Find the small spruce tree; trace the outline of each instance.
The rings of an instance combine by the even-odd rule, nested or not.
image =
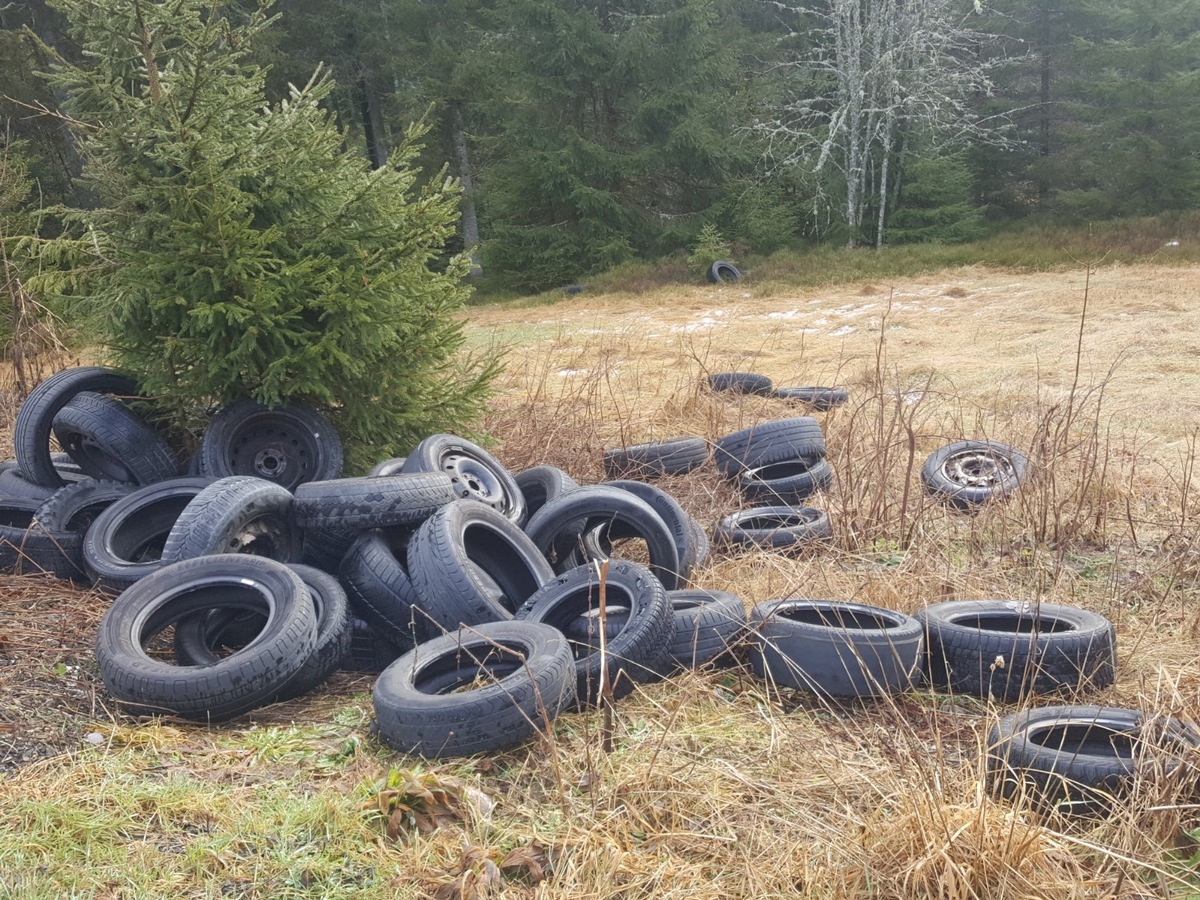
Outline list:
[[[68,17],[86,63],[78,66],[59,60],[53,78],[71,96],[67,111],[81,132],[87,177],[101,202],[97,208],[66,212],[67,234],[43,246],[42,257],[60,264],[47,283],[81,300],[115,366],[131,373],[172,423],[195,428],[198,413],[246,395],[270,405],[302,400],[329,411],[340,429],[352,464],[361,465],[385,452],[402,450],[429,432],[467,428],[495,371],[495,359],[462,362],[463,257],[435,266],[457,218],[457,186],[443,173],[423,184],[414,163],[422,131],[414,127],[381,170],[347,149],[329,113],[320,106],[333,85],[319,74],[284,100],[270,104],[264,94],[264,73],[249,53],[273,20],[266,0],[250,11],[230,0],[54,0]]]

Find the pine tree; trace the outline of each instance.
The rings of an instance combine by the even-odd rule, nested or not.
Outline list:
[[[266,0],[248,13],[238,3],[207,0],[114,0],[108,3],[58,0],[86,54],[87,65],[60,63],[55,79],[71,96],[68,112],[82,129],[87,177],[101,201],[99,208],[69,214],[70,234],[43,247],[42,257],[64,265],[48,283],[68,290],[86,306],[115,365],[133,374],[173,423],[194,426],[196,413],[245,395],[272,406],[294,400],[312,403],[331,412],[357,464],[406,447],[429,432],[463,427],[476,413],[494,362],[460,367],[462,328],[455,314],[463,306],[465,260],[457,258],[439,272],[433,265],[455,225],[457,196],[455,183],[441,175],[422,184],[414,162],[421,130],[413,129],[378,170],[346,146],[323,103],[333,84],[319,74],[284,100],[270,104],[264,96],[264,72],[248,54],[271,23]]]

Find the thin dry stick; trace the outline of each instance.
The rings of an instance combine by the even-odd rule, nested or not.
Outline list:
[[[609,560],[605,559],[596,561],[599,578],[599,609],[598,613],[600,646],[600,702],[603,714],[601,751],[607,755],[613,751],[613,708],[615,702],[609,677],[606,632],[606,586]]]

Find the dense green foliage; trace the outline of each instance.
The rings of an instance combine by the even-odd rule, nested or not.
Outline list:
[[[274,105],[264,101],[263,72],[249,53],[271,23],[264,6],[245,13],[204,0],[94,4],[85,0],[61,0],[86,63],[59,65],[52,81],[69,95],[68,111],[82,130],[87,183],[99,200],[96,206],[67,212],[65,235],[40,244],[41,260],[54,265],[37,285],[73,294],[119,368],[131,372],[171,420],[183,426],[212,405],[248,395],[270,405],[302,400],[331,411],[359,463],[410,445],[429,432],[461,427],[473,414],[488,371],[456,372],[454,361],[463,337],[456,313],[465,299],[463,259],[432,267],[457,220],[457,192],[442,175],[422,183],[412,164],[420,134],[414,130],[393,150],[389,164],[373,171],[357,150],[349,151],[322,103],[332,85],[319,75]]]
[[[1200,202],[1200,160],[1195,151],[1200,124],[1200,0],[993,0],[989,2],[862,0],[860,13],[838,20],[849,0],[816,0],[792,5],[747,0],[387,0],[288,0],[278,28],[254,36],[245,63],[262,64],[266,96],[277,103],[324,61],[335,80],[327,100],[351,147],[375,167],[399,152],[431,172],[445,165],[463,182],[462,219],[449,248],[480,244],[487,281],[525,291],[576,282],[615,265],[687,252],[711,225],[743,256],[813,243],[957,242],[975,237],[980,229],[1027,219],[1078,223],[1188,209]],[[44,0],[0,10],[0,96],[0,114],[33,151],[30,164],[45,197],[87,204],[86,188],[58,122],[27,115],[28,105],[57,107],[70,91],[35,76],[47,51],[18,34],[25,25],[66,58],[78,59],[79,47]],[[819,136],[821,115],[833,122],[831,66],[849,59],[835,22],[875,22],[854,57],[891,112],[861,117],[863,161],[806,159],[796,150]],[[813,113],[799,133],[757,131],[787,106]],[[421,119],[431,126],[420,149],[403,143],[408,124]],[[901,39],[904,27],[923,40],[916,51]],[[845,197],[852,180],[859,195]]]

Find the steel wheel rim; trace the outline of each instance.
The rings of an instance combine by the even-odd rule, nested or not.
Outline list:
[[[952,454],[941,464],[940,473],[947,481],[963,487],[993,489],[1011,481],[1016,477],[1016,470],[1011,460],[1004,454],[992,449],[969,449]]]

